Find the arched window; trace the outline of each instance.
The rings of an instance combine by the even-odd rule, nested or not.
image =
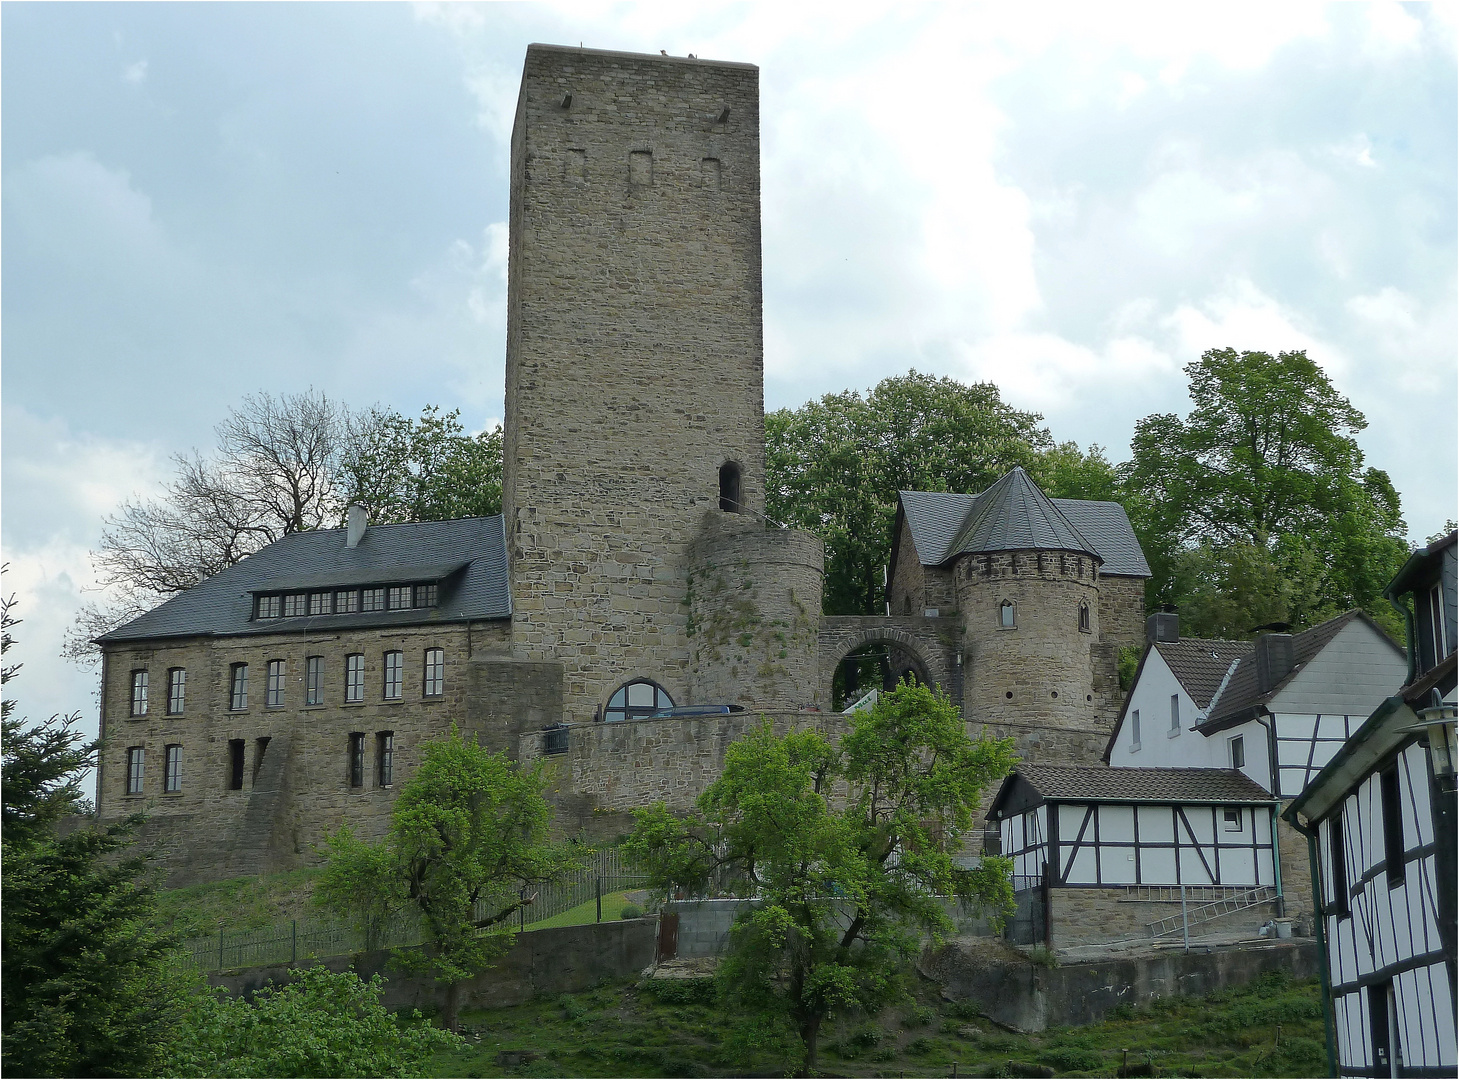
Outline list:
[[[1011,600],[1004,599],[1000,605],[999,613],[1000,617],[1000,627],[1006,629],[1014,628],[1016,624],[1015,621],[1015,607]]]
[[[610,698],[602,719],[611,722],[646,717],[664,709],[674,708],[674,703],[667,691],[657,684],[648,680],[633,680],[619,687]]]
[[[719,471],[719,507],[723,512],[741,512],[741,470],[738,463],[731,461],[723,463]]]
[[[1090,632],[1090,610],[1087,602],[1081,602],[1078,611],[1078,627],[1081,632]]]

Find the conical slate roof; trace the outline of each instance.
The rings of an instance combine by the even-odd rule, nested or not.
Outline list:
[[[1061,550],[1082,552],[1098,558],[1098,551],[1038,487],[1022,467],[1015,467],[978,496],[962,529],[948,550],[949,554],[977,554],[1013,550]]]

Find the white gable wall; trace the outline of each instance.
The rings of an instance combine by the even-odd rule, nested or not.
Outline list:
[[[1152,648],[1147,655],[1138,681],[1133,689],[1110,755],[1110,765],[1116,767],[1229,767],[1229,761],[1216,752],[1225,748],[1211,746],[1209,740],[1192,730],[1201,718],[1194,702],[1181,685],[1157,649]],[[1181,726],[1179,735],[1170,735],[1170,699],[1173,694],[1179,697]],[[1133,737],[1134,729],[1133,714],[1137,709],[1140,714],[1140,742],[1137,750]]]
[[[1350,715],[1358,719],[1354,729],[1403,684],[1407,673],[1406,655],[1364,620],[1354,617],[1271,701],[1269,707],[1273,713]]]

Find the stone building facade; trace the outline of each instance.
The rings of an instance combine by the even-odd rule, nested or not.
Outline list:
[[[527,53],[512,145],[503,514],[496,518],[293,534],[100,640],[104,656],[99,814],[110,819],[144,808],[179,881],[292,866],[317,858],[323,838],[346,822],[367,837],[383,832],[394,788],[411,773],[422,741],[455,726],[518,760],[547,759],[559,830],[599,838],[627,831],[629,810],[661,797],[684,809],[720,771],[728,745],[764,714],[781,728],[812,724],[835,736],[847,721],[830,710],[833,675],[846,655],[869,646],[893,646],[916,676],[945,688],[974,727],[1015,735],[1026,757],[1096,763],[1117,711],[1116,648],[1142,640],[1144,562],[1122,510],[1112,504],[1052,502],[1019,470],[975,496],[903,492],[883,617],[822,617],[823,549],[817,537],[766,523],[757,69],[748,65],[533,45]],[[176,713],[159,704],[175,669],[186,670],[186,701]],[[233,696],[240,663],[252,679],[246,704]],[[144,710],[132,708],[139,671],[152,696]],[[364,592],[378,590],[386,601],[364,610]]]

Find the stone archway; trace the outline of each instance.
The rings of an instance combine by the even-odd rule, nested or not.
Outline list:
[[[832,703],[833,683],[837,668],[843,659],[868,646],[885,645],[909,658],[923,681],[942,688],[960,707],[962,694],[961,675],[957,662],[962,632],[960,621],[954,618],[941,618],[881,616],[822,616],[819,634],[819,685],[828,709]]]

